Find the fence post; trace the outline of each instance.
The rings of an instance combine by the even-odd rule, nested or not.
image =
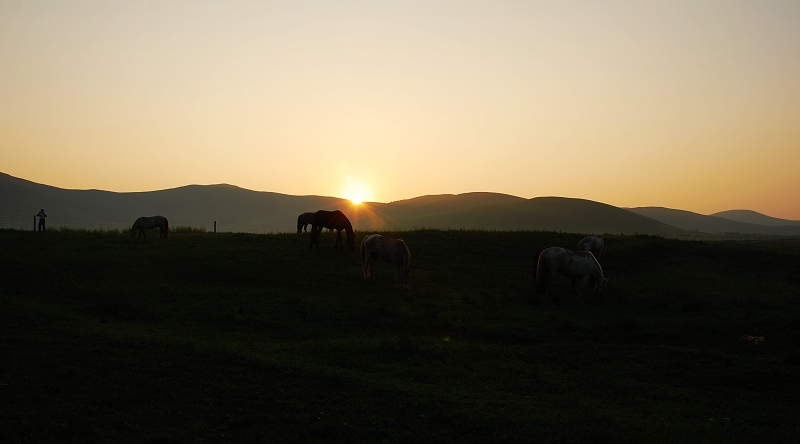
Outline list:
[[[214,233],[218,232],[217,231],[217,223],[218,222],[214,221]]]

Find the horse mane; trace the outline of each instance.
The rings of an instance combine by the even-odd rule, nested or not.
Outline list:
[[[352,225],[348,218],[342,213],[340,212],[342,218],[344,222],[344,228],[343,228],[348,235],[349,236],[354,234],[354,229],[353,231]]]
[[[342,216],[344,217],[346,224],[344,228],[345,231],[347,235],[347,242],[350,247],[352,244],[352,249],[355,249],[355,233],[349,220],[343,214]]]

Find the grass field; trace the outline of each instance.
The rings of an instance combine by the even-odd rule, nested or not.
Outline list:
[[[308,235],[267,235],[176,232],[169,238],[132,242],[126,233],[73,231],[29,232],[0,229],[0,442],[459,442],[795,442],[800,431],[800,241],[693,242],[641,236],[608,236],[603,268],[609,281],[605,297],[581,303],[571,296],[567,278],[556,280],[557,301],[532,297],[534,252],[542,244],[574,248],[581,236],[562,233],[423,230],[385,234],[405,239],[412,253],[412,291],[394,289],[394,271],[386,264],[376,265],[377,284],[363,284],[358,253],[334,251],[332,234],[324,233],[320,249],[308,249]],[[741,336],[765,336],[757,347]]]

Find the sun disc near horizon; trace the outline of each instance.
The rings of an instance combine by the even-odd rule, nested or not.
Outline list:
[[[371,194],[368,188],[364,185],[360,183],[350,183],[345,186],[342,192],[342,196],[346,199],[350,200],[353,204],[358,205],[369,199]]]

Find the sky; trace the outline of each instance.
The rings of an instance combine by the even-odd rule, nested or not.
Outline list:
[[[0,172],[60,188],[126,192],[159,190],[193,184],[226,183],[253,190],[388,202],[424,195],[484,191],[525,197],[558,196],[588,199],[621,207],[659,206],[703,213],[745,208],[776,217],[800,220],[800,2],[795,0],[613,1],[530,0],[236,1],[0,0]]]

